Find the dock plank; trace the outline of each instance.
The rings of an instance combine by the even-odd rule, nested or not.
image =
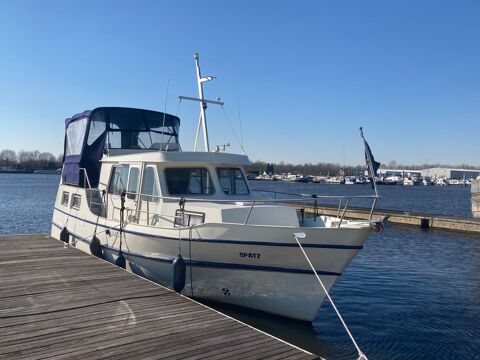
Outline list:
[[[255,359],[271,357],[284,358],[314,359],[318,357],[215,311],[205,306],[78,250],[70,247],[44,234],[28,234],[12,236],[0,236],[0,357],[12,359],[40,358],[75,359],[129,358],[134,359],[191,358],[248,358]]]

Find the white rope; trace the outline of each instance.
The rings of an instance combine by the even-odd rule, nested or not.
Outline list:
[[[182,99],[180,97],[179,102],[177,106],[176,114],[177,118],[179,113],[181,102],[182,104]]]
[[[302,252],[311,268],[320,284],[328,299],[345,329],[357,351],[359,356],[357,360],[368,360],[365,354],[361,350],[357,344],[353,336],[347,326],[341,315],[329,294],[327,290],[307,255],[297,237],[305,238],[305,233],[293,233],[294,237]]]

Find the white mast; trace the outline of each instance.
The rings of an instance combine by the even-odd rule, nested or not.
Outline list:
[[[209,81],[208,77],[203,79],[202,80],[199,62],[199,56],[197,52],[194,55],[196,65],[196,69],[198,86],[199,97],[202,101],[200,103],[200,116],[201,116],[200,120],[203,127],[204,146],[206,152],[210,152],[209,147],[208,131],[206,123],[206,111],[207,105],[204,101],[203,86],[203,81]],[[197,150],[199,131],[200,126],[198,126],[197,131],[197,135],[195,140],[195,144],[194,151],[198,151]]]
[[[208,76],[202,77],[201,74],[199,62],[199,56],[197,52],[194,55],[196,66],[197,81],[198,85],[199,98],[188,97],[184,96],[179,96],[180,100],[189,100],[196,101],[200,102],[200,115],[198,123],[197,128],[194,147],[194,151],[198,151],[198,146],[200,134],[200,128],[203,128],[204,148],[206,152],[210,151],[209,145],[208,132],[206,118],[206,113],[207,103],[210,103],[220,105],[224,104],[218,97],[216,101],[210,100],[206,100],[204,97],[203,86],[203,82],[210,81],[216,78],[213,76]]]

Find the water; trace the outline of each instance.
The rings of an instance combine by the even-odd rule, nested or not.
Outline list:
[[[379,185],[378,190],[381,198],[377,204],[377,208],[382,209],[415,212],[444,215],[463,217],[468,218],[472,218],[470,195],[470,187],[456,186],[403,186]],[[293,183],[277,181],[253,181],[249,184],[256,190],[266,190],[283,192],[327,195],[374,195],[373,191],[370,185],[348,185],[326,184],[300,183]],[[366,200],[356,199],[349,205],[356,206],[370,207],[372,203],[371,200]],[[321,199],[320,203],[338,204],[337,200],[330,201]]]
[[[332,289],[331,294],[362,349],[370,359],[480,359],[480,236],[434,230],[426,231],[411,227],[388,226],[383,234],[372,234],[361,251]],[[214,304],[217,308],[276,336],[330,359],[356,359],[356,353],[329,304],[325,301],[312,324],[290,320],[236,307]],[[52,210],[59,178],[51,175],[0,174],[0,234],[38,232],[49,232]],[[456,188],[381,186],[380,191],[383,196],[381,206],[385,208],[463,216],[469,216],[469,188]],[[345,186],[314,184],[296,184],[252,182],[253,187],[270,190],[326,194],[341,194],[345,191],[367,193],[371,190],[364,186]]]
[[[0,234],[11,234],[34,233],[45,232],[50,234],[50,222],[52,218],[54,202],[60,179],[60,177],[55,175],[29,174],[4,174],[0,173]]]

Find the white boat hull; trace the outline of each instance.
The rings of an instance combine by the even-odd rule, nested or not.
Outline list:
[[[165,228],[126,224],[122,238],[122,252],[127,261],[127,269],[137,274],[168,287],[172,287],[173,270],[172,262],[180,252],[186,263],[186,284],[182,293],[187,296],[242,306],[296,319],[308,321],[313,320],[325,296],[295,241],[293,233],[301,231],[307,235],[301,242],[328,290],[332,286],[360,249],[370,232],[370,227],[364,227],[360,232],[358,228],[315,228],[271,227],[237,224],[202,224],[195,228],[190,236],[189,229]],[[52,236],[59,239],[61,229],[66,226],[75,242],[75,247],[90,253],[89,242],[95,233],[101,243],[105,260],[114,262],[118,254],[120,239],[117,222],[85,213],[68,212],[55,207],[52,225]]]

